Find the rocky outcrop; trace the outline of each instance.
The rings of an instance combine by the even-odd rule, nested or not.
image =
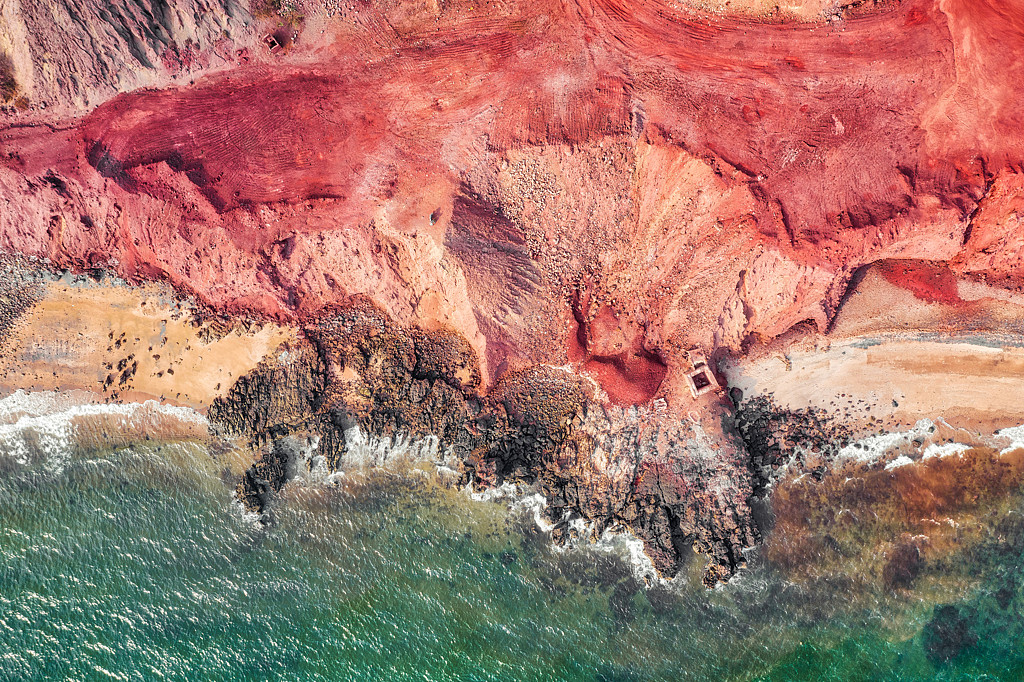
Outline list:
[[[213,401],[208,416],[230,434],[246,436],[257,453],[257,463],[238,489],[247,507],[258,511],[266,505],[266,491],[277,492],[288,477],[288,449],[281,446],[283,438],[309,436],[316,438],[317,451],[330,469],[337,469],[347,449],[346,432],[354,426],[376,436],[437,437],[466,460],[475,440],[468,427],[473,392],[481,379],[475,357],[464,340],[452,331],[429,332],[399,327],[364,299],[356,299],[347,307],[324,312],[317,323],[305,328],[306,339],[298,345],[285,347],[245,376],[239,378],[224,397]]]
[[[662,575],[675,576],[695,549],[709,558],[704,580],[710,585],[730,577],[744,562],[742,552],[759,538],[746,504],[752,490],[741,447],[728,433],[695,422],[676,426],[665,423],[649,410],[606,408],[596,401],[591,383],[572,371],[540,365],[507,373],[488,393],[480,393],[480,372],[470,345],[453,331],[401,327],[362,298],[326,312],[304,330],[309,342],[282,351],[242,378],[210,408],[210,418],[228,432],[249,438],[257,460],[238,486],[239,496],[252,511],[261,511],[290,476],[295,458],[294,437],[314,440],[329,469],[341,469],[354,432],[383,437],[436,437],[461,467],[461,481],[481,488],[514,481],[536,486],[548,500],[547,514],[555,525],[554,539],[567,542],[581,535],[597,536],[608,529],[630,530],[642,539],[653,562]]]
[[[116,2],[49,0],[7,0],[0,15],[0,70],[6,62],[11,84],[0,103],[13,103],[23,115],[75,115],[89,111],[120,92],[190,80],[207,70],[236,66],[256,41],[250,26],[256,22],[245,0],[211,0]]]
[[[15,322],[39,297],[39,279],[21,258],[0,255],[0,350],[3,350],[6,339]]]
[[[756,396],[739,404],[734,417],[737,430],[749,455],[748,463],[753,479],[755,497],[766,498],[771,485],[784,475],[793,471],[805,471],[820,479],[837,453],[854,440],[852,428],[821,410],[810,408],[793,410],[781,408],[768,397]]]

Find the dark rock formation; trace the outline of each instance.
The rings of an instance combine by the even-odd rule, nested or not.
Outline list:
[[[595,401],[590,385],[577,374],[541,365],[507,372],[487,395],[479,395],[480,372],[469,344],[454,332],[400,327],[364,299],[353,299],[348,306],[328,311],[305,328],[308,343],[284,350],[242,378],[210,408],[210,418],[229,432],[247,437],[259,455],[239,486],[239,497],[249,509],[259,512],[286,481],[294,453],[281,443],[288,436],[312,435],[331,470],[342,466],[348,430],[354,426],[373,436],[437,437],[463,466],[461,482],[483,487],[513,481],[536,485],[548,500],[555,541],[573,541],[581,531],[595,536],[610,528],[628,529],[641,538],[654,565],[664,576],[676,575],[693,549],[711,558],[704,580],[709,586],[732,575],[744,562],[741,551],[759,540],[746,504],[751,488],[742,449],[715,450],[699,424],[663,424],[637,408],[605,408]]]
[[[0,349],[17,319],[32,305],[39,295],[38,286],[39,276],[34,275],[34,270],[25,268],[20,258],[0,254]]]
[[[926,624],[922,633],[922,642],[926,655],[932,663],[939,664],[952,660],[977,643],[978,639],[971,629],[969,621],[959,607],[953,605],[936,606],[932,619]]]
[[[223,425],[230,433],[251,435],[254,444],[261,445],[269,440],[304,426],[311,416],[319,411],[327,384],[324,367],[319,356],[308,345],[297,348],[283,347],[276,358],[262,362],[254,371],[238,379],[225,397],[215,400],[209,411],[210,419]]]
[[[770,397],[758,396],[740,404],[735,415],[736,427],[750,455],[749,464],[754,481],[756,497],[766,496],[769,487],[790,464],[800,469],[809,469],[811,474],[819,478],[822,472],[818,467],[827,462],[841,449],[850,443],[853,437],[852,429],[816,408],[793,410],[781,408]],[[815,467],[808,467],[805,460],[808,454],[813,454]]]

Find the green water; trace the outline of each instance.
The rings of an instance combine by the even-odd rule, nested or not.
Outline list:
[[[280,498],[268,528],[247,520],[231,503],[231,485],[200,446],[188,442],[75,457],[61,473],[13,467],[0,475],[0,679],[349,680],[809,680],[1024,679],[1019,610],[1024,577],[1018,541],[993,534],[992,543],[950,560],[975,562],[978,582],[949,588],[946,595],[866,593],[841,578],[804,587],[786,583],[772,567],[755,557],[750,569],[730,586],[709,592],[698,585],[699,565],[672,585],[647,589],[635,580],[621,553],[592,550],[555,551],[526,513],[510,513],[504,505],[477,501],[415,475],[381,475],[334,489],[291,485]],[[924,653],[921,631],[939,602],[955,603],[968,621],[973,643],[949,662],[932,662]]]

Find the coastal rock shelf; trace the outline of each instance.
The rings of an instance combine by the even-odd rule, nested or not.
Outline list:
[[[759,538],[746,502],[751,491],[742,445],[721,431],[715,440],[697,424],[673,424],[647,409],[602,407],[585,379],[566,369],[541,366],[506,373],[487,395],[477,393],[481,376],[471,346],[457,334],[399,327],[365,301],[354,301],[335,315],[325,316],[304,333],[313,342],[292,347],[257,367],[212,404],[208,415],[231,435],[246,437],[258,452],[257,461],[239,484],[238,494],[248,509],[260,513],[304,461],[293,442],[315,443],[329,470],[341,469],[355,432],[393,439],[437,437],[457,468],[455,485],[471,484],[478,489],[514,482],[537,486],[546,499],[556,541],[572,540],[580,521],[595,540],[609,527],[632,531],[641,540],[656,569],[665,577],[675,576],[695,550],[711,558],[703,577],[709,586],[732,575],[744,562],[742,552]]]

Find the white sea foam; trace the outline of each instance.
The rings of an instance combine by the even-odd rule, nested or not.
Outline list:
[[[841,464],[845,461],[854,461],[866,464],[885,462],[885,470],[892,470],[920,462],[941,458],[961,456],[976,447],[987,446],[1000,448],[1003,455],[1024,448],[1024,425],[1003,429],[987,437],[956,429],[941,418],[919,420],[910,430],[882,434],[861,439],[842,448],[836,456],[836,463]]]
[[[299,481],[308,485],[328,482],[331,473],[328,468],[324,457],[317,452],[320,440],[319,436],[304,438],[293,436],[287,436],[282,438],[277,447],[288,447],[292,450],[288,465],[287,479]]]
[[[381,437],[370,434],[364,434],[357,425],[345,430],[346,451],[340,462],[342,469],[396,468],[423,462],[447,466],[452,466],[450,449],[442,448],[439,439],[433,435],[416,439],[401,433],[393,437]]]
[[[921,419],[910,430],[885,433],[867,437],[843,447],[836,456],[837,461],[850,460],[869,463],[885,459],[894,455],[898,458],[902,456],[908,456],[918,449],[918,445],[913,444],[915,440],[922,441],[928,438],[937,429],[937,423],[929,419]],[[939,424],[946,424],[940,418]]]
[[[0,422],[6,423],[15,421],[20,417],[28,415],[37,416],[64,409],[77,403],[66,393],[46,392],[29,392],[19,389],[12,394],[0,400]]]
[[[0,454],[12,459],[22,466],[27,466],[40,458],[46,468],[57,472],[62,471],[70,455],[73,433],[69,419],[63,419],[46,416],[42,417],[23,416],[16,423],[0,425]]]
[[[71,457],[75,446],[91,437],[99,444],[106,442],[114,446],[145,436],[151,432],[176,426],[207,427],[206,418],[189,408],[161,404],[157,402],[110,404],[82,402],[78,396],[51,392],[28,392],[20,390],[0,400],[0,457],[6,457],[23,466],[39,464],[45,470],[56,473],[62,472]]]
[[[646,553],[642,541],[630,532],[624,529],[606,529],[598,540],[589,547],[594,551],[607,552],[625,559],[628,564],[635,579],[649,586],[655,583],[667,584],[671,582],[660,577],[653,563]]]
[[[491,487],[478,492],[469,492],[470,496],[474,501],[495,502],[507,498],[511,499],[519,495],[519,491],[518,486],[506,481],[499,486]]]
[[[466,489],[472,500],[479,502],[504,503],[512,513],[525,513],[530,514],[538,528],[545,532],[550,532],[555,526],[545,518],[545,511],[548,503],[544,495],[534,488],[511,483],[506,481],[499,486],[488,488],[478,492],[471,492],[468,485]]]
[[[885,465],[885,470],[890,470],[909,465],[913,464],[915,462],[911,458],[905,455],[901,455]]]
[[[649,586],[657,582],[664,584],[670,583],[659,576],[652,562],[645,552],[642,541],[624,527],[606,528],[597,538],[595,531],[597,523],[577,516],[571,516],[567,513],[558,523],[565,522],[576,539],[568,541],[565,545],[553,547],[556,552],[575,551],[594,551],[616,555],[624,560],[637,580]],[[551,532],[557,526],[544,516],[548,505],[546,498],[534,488],[506,482],[502,485],[469,494],[474,501],[506,504],[510,512],[529,515],[538,528],[544,532]]]
[[[297,439],[290,445],[296,450],[292,457],[294,481],[306,485],[332,485],[349,475],[380,469],[407,473],[412,466],[423,463],[433,465],[440,474],[450,473],[454,476],[459,463],[449,448],[442,448],[440,441],[436,436],[414,439],[404,434],[393,437],[381,437],[365,433],[356,425],[345,431],[346,451],[341,458],[338,471],[329,472],[324,459],[318,452],[318,439]],[[475,502],[503,504],[514,514],[527,514],[542,532],[551,532],[556,526],[544,516],[548,504],[545,497],[533,487],[507,482],[474,493],[468,485],[465,489],[467,496]],[[645,575],[654,568],[643,553],[642,543],[626,544],[610,540],[612,534],[606,533],[607,537],[599,543],[587,542],[588,546],[609,551],[628,547],[627,556],[634,565],[633,557],[643,557],[635,569]],[[570,524],[576,526],[580,538],[589,538],[593,535],[583,519],[571,519]]]
[[[230,508],[234,510],[242,521],[247,524],[254,525],[260,521],[262,514],[248,510],[233,491],[230,495],[229,504]]]
[[[290,448],[288,480],[303,485],[336,485],[351,476],[359,476],[375,470],[380,470],[403,474],[422,472],[418,465],[425,464],[432,467],[443,480],[454,481],[459,477],[460,462],[450,449],[442,447],[439,439],[432,435],[421,438],[413,438],[402,432],[393,437],[383,437],[365,433],[356,425],[344,431],[346,448],[339,461],[337,470],[331,471],[324,456],[319,451],[320,438],[316,436],[305,437],[291,436],[280,439],[277,446]]]
[[[544,513],[548,505],[546,498],[540,492],[533,492],[522,496],[513,502],[510,508],[514,511],[519,510],[527,510],[532,513],[535,524],[544,532],[549,532],[553,530],[555,525],[548,521],[545,517]]]
[[[931,443],[924,449],[921,459],[926,460],[933,458],[937,458],[960,455],[970,450],[972,446],[962,443]]]
[[[1005,444],[1000,454],[1007,454],[1016,450],[1024,449],[1024,424],[1019,426],[1011,427],[997,431],[995,435],[999,438],[1004,441]]]
[[[910,430],[880,434],[861,439],[842,448],[837,455],[835,462],[854,461],[866,464],[884,462],[887,471],[930,459],[961,455],[979,444],[979,438],[964,431],[955,429],[941,418],[919,420]],[[966,442],[951,440],[958,438]],[[1024,430],[1020,433],[1024,439]],[[997,437],[1003,432],[997,432]]]

